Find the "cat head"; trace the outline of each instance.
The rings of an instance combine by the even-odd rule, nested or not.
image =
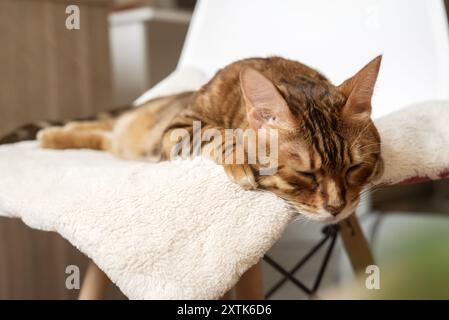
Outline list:
[[[320,221],[337,222],[347,217],[353,212],[359,201],[361,191],[366,185],[381,173],[383,165],[381,155],[380,137],[371,119],[371,100],[381,61],[381,55],[370,62],[352,77],[337,86],[332,85],[329,81],[317,72],[308,67],[309,74],[285,77],[272,75],[272,81],[261,72],[251,68],[246,68],[240,72],[240,81],[250,127],[254,129],[266,128],[277,129],[278,137],[277,172],[272,175],[258,175],[257,180],[259,187],[273,192],[285,199],[299,211],[309,218]]]

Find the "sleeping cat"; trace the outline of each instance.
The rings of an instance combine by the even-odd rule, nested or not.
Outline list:
[[[173,155],[173,149],[181,140],[172,138],[174,131],[182,129],[189,137],[194,134],[193,123],[198,120],[203,130],[214,128],[222,133],[228,128],[257,130],[262,129],[277,133],[277,170],[271,175],[260,174],[261,163],[249,163],[247,154],[243,163],[226,163],[215,153],[208,154],[221,164],[229,177],[246,189],[259,189],[271,191],[286,200],[297,210],[313,220],[336,222],[349,216],[358,204],[360,190],[381,172],[382,164],[379,134],[370,118],[371,100],[381,61],[381,55],[370,62],[356,74],[338,86],[334,86],[320,73],[298,62],[278,57],[247,59],[235,62],[218,71],[214,77],[198,91],[184,93],[152,100],[113,119],[69,123],[63,127],[50,127],[39,132],[38,139],[41,147],[58,149],[73,148],[88,148],[108,151],[122,158],[155,161],[169,160]],[[229,148],[229,141],[218,151],[224,154]],[[229,159],[229,151],[224,157]]]

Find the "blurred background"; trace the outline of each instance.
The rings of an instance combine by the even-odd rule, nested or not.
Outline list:
[[[196,0],[72,0],[0,0],[0,39],[2,46],[0,53],[0,136],[25,123],[50,119],[67,119],[91,115],[97,112],[130,104],[139,96],[174,70],[178,62],[195,5]],[[366,199],[358,212],[377,261],[382,271],[381,290],[376,298],[449,298],[449,277],[445,272],[449,267],[449,257],[446,250],[449,243],[449,194],[447,181],[440,181],[408,186],[395,187],[378,191]],[[57,234],[32,230],[17,220],[0,218],[0,299],[22,298],[39,299],[53,298],[58,299],[77,298],[78,290],[67,290],[65,286],[65,269],[67,265],[79,265],[83,275],[88,259]],[[268,254],[289,270],[320,238],[322,225],[296,220],[287,229],[284,236]],[[323,297],[365,297],[352,287],[353,275],[346,256],[338,241],[323,279]],[[312,283],[324,253],[323,249],[295,275],[307,284]],[[75,32],[64,28],[66,18],[65,9],[69,4],[79,5],[81,12],[81,29]],[[306,299],[307,295],[287,281],[270,299]],[[268,289],[282,278],[271,266],[264,264],[264,285]],[[117,288],[111,286],[108,298],[125,299]],[[444,8],[449,8],[446,0]]]

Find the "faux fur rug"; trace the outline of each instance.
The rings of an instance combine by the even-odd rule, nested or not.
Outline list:
[[[39,149],[34,142],[25,142],[0,147],[0,214],[11,217],[19,217],[30,227],[59,233],[92,259],[130,299],[196,299],[217,298],[226,292],[251,265],[255,264],[279,237],[293,215],[286,208],[283,202],[272,194],[246,191],[229,181],[222,168],[209,161],[198,158],[192,161],[179,161],[156,164],[120,161],[105,153],[90,151],[56,151]]]
[[[38,149],[34,141],[0,146],[0,215],[20,218],[32,228],[57,232],[91,258],[130,299],[201,299],[218,298],[234,285],[242,274],[260,259],[279,237],[294,215],[280,199],[270,193],[246,191],[229,181],[221,167],[203,159],[152,164],[119,160],[106,153],[86,150],[79,151],[71,150],[59,151]],[[419,177],[436,179],[449,171],[449,102],[425,102],[392,114],[376,121],[383,140],[383,154],[386,164],[384,177],[377,183],[398,183]]]

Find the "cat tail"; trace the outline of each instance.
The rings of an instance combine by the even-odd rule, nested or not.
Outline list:
[[[54,121],[50,120],[46,121],[41,121],[30,123],[20,126],[4,136],[0,137],[0,145],[5,144],[20,142],[20,141],[35,140],[38,132],[43,129],[54,126],[62,126],[69,122],[74,121],[90,121],[112,119],[119,116],[123,113],[135,107],[130,105],[113,109],[106,111],[100,112],[92,116],[80,118],[71,119],[60,121]]]
[[[64,125],[64,121],[39,121],[41,122],[30,123],[20,126],[4,136],[0,138],[0,145],[5,144],[13,143],[22,141],[33,140],[35,139],[38,132],[42,129],[53,126],[59,126]]]

